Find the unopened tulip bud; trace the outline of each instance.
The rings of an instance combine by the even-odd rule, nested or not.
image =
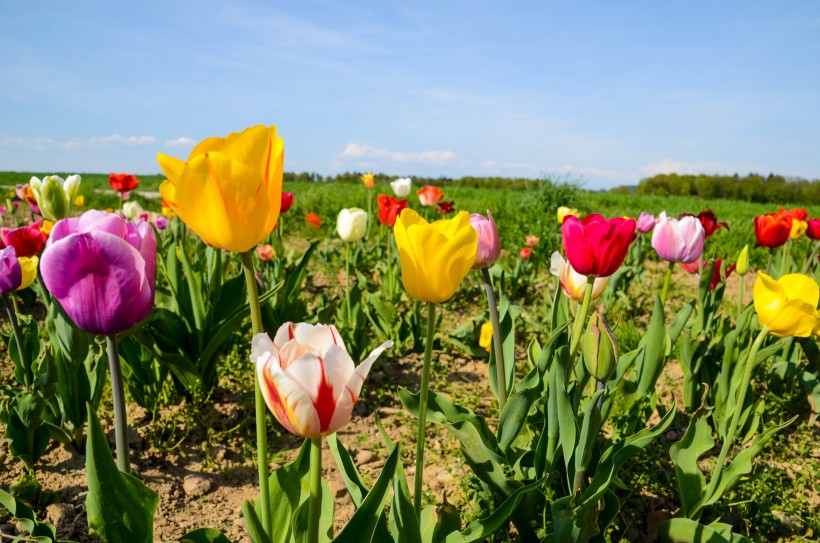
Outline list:
[[[736,272],[741,276],[745,276],[748,270],[749,260],[749,248],[746,244],[739,254],[737,258]]]
[[[584,335],[581,340],[584,363],[587,370],[597,381],[606,381],[611,375],[615,369],[618,358],[617,342],[600,313],[596,311],[591,316]]]

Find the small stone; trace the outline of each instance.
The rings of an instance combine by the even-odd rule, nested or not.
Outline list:
[[[335,498],[340,498],[347,493],[347,489],[343,482],[339,480],[332,480],[329,486],[331,491],[334,494]]]
[[[132,474],[135,474],[140,472],[139,466],[135,463],[131,462],[133,463],[130,463],[130,469]]]
[[[671,430],[667,432],[664,436],[667,441],[675,441],[678,437],[677,431]]]
[[[782,511],[772,510],[772,515],[787,528],[798,529],[802,528],[803,526],[801,522],[793,517]]]
[[[74,509],[71,505],[64,503],[55,503],[47,506],[46,509],[46,514],[51,523],[58,527],[68,522],[69,519],[73,520]]]
[[[375,460],[375,455],[372,451],[366,450],[362,450],[357,453],[356,458],[357,463],[361,465],[366,464],[371,462]]]
[[[202,496],[208,493],[211,488],[211,483],[209,479],[200,475],[189,475],[184,478],[183,483],[183,489],[186,495],[194,498]]]

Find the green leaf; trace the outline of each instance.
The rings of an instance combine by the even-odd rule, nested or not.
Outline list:
[[[90,534],[95,535],[108,542],[151,543],[153,539],[153,518],[159,502],[159,496],[134,476],[118,471],[112,454],[96,413],[88,406],[88,429],[86,465],[89,492],[86,502]]]
[[[211,528],[199,528],[184,535],[179,539],[179,543],[232,543],[221,531]]]
[[[540,388],[533,387],[515,392],[510,396],[501,413],[498,431],[498,447],[506,454],[509,448],[518,436],[526,423],[528,414],[532,405],[540,395]]]
[[[421,543],[422,541],[419,520],[416,516],[413,503],[410,497],[408,486],[404,477],[393,477],[393,498],[390,513],[389,521],[393,537],[396,543]]]
[[[663,523],[660,527],[658,533],[658,541],[662,543],[751,543],[750,540],[737,534],[732,534],[729,529],[728,535],[723,527],[727,525],[704,525],[694,520],[683,518],[673,518]]]
[[[520,487],[515,491],[490,515],[482,519],[472,522],[464,531],[451,533],[444,540],[445,543],[474,543],[479,541],[483,541],[503,526],[505,525],[509,518],[515,511],[522,499],[528,494],[539,489],[543,483],[543,479],[527,485]]]
[[[18,520],[25,532],[13,541],[35,541],[38,543],[53,543],[57,541],[55,528],[52,524],[45,522],[37,521],[34,511],[27,505],[5,491],[0,490],[0,506],[8,511],[12,517]]]
[[[242,510],[247,532],[253,543],[272,543],[271,539],[266,533],[253,505],[249,500],[244,500]],[[284,530],[279,523],[276,528],[276,533],[281,539]],[[288,527],[287,538],[285,541],[290,541],[290,524],[291,516],[287,516]],[[285,518],[281,517],[273,517],[281,522]]]
[[[588,402],[584,412],[584,416],[577,446],[574,453],[575,463],[575,472],[585,471],[590,461],[591,456],[596,437],[601,428],[601,417],[600,412],[597,407],[597,402],[599,397],[604,394],[605,390],[598,390],[592,396]]]
[[[639,397],[644,396],[654,390],[657,380],[661,373],[666,356],[666,332],[664,324],[664,309],[659,296],[656,294],[653,314],[644,339],[644,347],[638,362],[638,385],[636,393]]]
[[[705,405],[701,405],[693,414],[686,432],[681,440],[670,447],[670,455],[675,465],[676,476],[682,511],[686,517],[692,508],[701,498],[705,483],[705,477],[698,465],[699,458],[714,447],[711,427],[708,421],[709,417],[709,410]]]
[[[379,477],[357,511],[335,539],[333,543],[355,543],[370,542],[376,529],[377,524],[384,508],[399,458],[399,448],[395,447],[388,458]]]

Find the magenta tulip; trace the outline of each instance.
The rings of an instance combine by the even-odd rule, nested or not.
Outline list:
[[[651,244],[661,258],[670,262],[692,263],[700,257],[703,251],[705,231],[698,218],[691,216],[686,216],[678,220],[671,218],[667,218],[665,212],[662,212],[653,231]]]
[[[16,255],[15,248],[10,246],[0,250],[0,294],[4,294],[15,291],[22,284],[22,269]]]
[[[47,288],[78,327],[94,334],[112,336],[130,329],[148,316],[154,304],[154,296],[156,265],[156,241],[153,230],[143,219],[137,224],[125,221],[121,216],[91,209],[78,218],[63,219],[55,224],[41,259],[41,271]]]
[[[499,258],[501,251],[501,243],[496,224],[489,210],[487,210],[487,217],[477,214],[470,214],[470,220],[471,226],[475,229],[478,235],[478,243],[475,262],[472,269],[481,269],[486,268],[491,265]]]
[[[574,216],[566,216],[561,228],[563,248],[572,267],[578,273],[585,276],[606,277],[610,276],[622,265],[635,234],[635,219],[614,218],[609,220],[598,214],[592,214],[580,219]]]

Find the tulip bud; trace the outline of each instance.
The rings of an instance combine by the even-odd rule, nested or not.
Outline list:
[[[489,210],[487,210],[487,217],[477,214],[471,214],[470,219],[471,226],[476,230],[478,237],[478,245],[475,262],[472,267],[474,269],[481,269],[486,268],[491,265],[499,258],[501,251],[501,243],[498,231],[495,223]]]
[[[43,217],[55,222],[68,216],[71,205],[77,194],[81,179],[79,175],[70,175],[66,181],[56,175],[45,176],[42,181],[36,177],[31,177],[30,186]]]
[[[359,241],[364,237],[367,226],[367,214],[364,210],[357,208],[341,209],[337,219],[337,231],[342,239],[347,242],[354,242]]]
[[[617,342],[600,313],[596,310],[591,316],[584,335],[581,340],[584,363],[587,370],[597,381],[606,381],[611,375],[615,369],[618,358]]]
[[[748,270],[749,260],[749,248],[746,244],[739,254],[737,258],[736,272],[741,276],[745,276]]]

